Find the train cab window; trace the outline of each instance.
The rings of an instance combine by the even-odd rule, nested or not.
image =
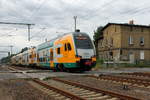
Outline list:
[[[67,51],[67,44],[65,42],[64,50]]]
[[[71,47],[70,43],[67,43],[68,49],[70,51],[71,51]]]
[[[57,54],[60,54],[60,48],[57,48]]]

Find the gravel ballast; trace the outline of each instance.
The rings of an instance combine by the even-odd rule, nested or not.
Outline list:
[[[118,83],[114,83],[110,81],[98,80],[93,78],[80,76],[81,77],[77,76],[70,76],[68,77],[63,77],[62,79],[68,80],[76,82],[87,85],[92,87],[101,89],[111,91],[115,91],[113,92],[119,93],[125,95],[127,95],[138,98],[142,100],[150,100],[150,89],[148,88],[141,88],[133,86],[128,86],[128,89],[123,90],[125,89],[123,89],[123,85]]]
[[[47,94],[46,94],[30,85],[27,80],[0,80],[0,100],[55,100],[52,98]]]

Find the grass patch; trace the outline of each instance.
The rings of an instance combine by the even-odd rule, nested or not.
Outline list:
[[[96,65],[93,69],[93,70],[97,70],[103,68],[102,65],[104,62],[103,60],[99,59],[98,60],[97,58]]]
[[[117,70],[123,68],[150,68],[150,63],[144,63],[146,62],[133,64],[128,63],[118,64],[107,64],[109,65],[105,64],[104,65],[104,60],[100,59],[97,59],[96,65],[93,69],[93,70],[104,69],[112,69]]]
[[[42,80],[45,81],[52,79],[52,77],[47,77]]]

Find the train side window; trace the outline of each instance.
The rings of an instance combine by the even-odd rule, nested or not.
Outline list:
[[[50,60],[53,60],[53,51],[51,51],[50,54]]]
[[[70,43],[67,43],[68,49],[70,51],[71,51],[71,47]]]
[[[66,52],[67,50],[67,44],[65,42],[65,48],[64,48]]]
[[[60,54],[60,48],[57,48],[57,54]]]

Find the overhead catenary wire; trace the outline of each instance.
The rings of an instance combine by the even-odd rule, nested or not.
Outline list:
[[[17,27],[15,30],[5,33],[0,34],[1,37],[8,36],[12,33],[18,31]]]
[[[42,28],[42,30],[38,32],[35,33],[35,35],[31,36],[31,39],[38,36],[41,32],[45,31],[46,28]],[[38,34],[38,35],[37,36],[37,34]]]
[[[128,10],[124,12],[120,11],[121,12],[117,13],[116,12],[117,16],[117,18],[116,16],[115,18],[111,16],[114,15],[115,13],[113,14],[112,14],[109,16],[107,16],[107,19],[112,19],[113,20],[125,17],[128,17],[133,18],[134,16],[137,17],[134,15],[139,15],[141,13],[145,11],[149,11],[150,6],[144,7],[146,6],[144,5],[148,3],[144,3],[142,5],[138,6],[131,10]]]

